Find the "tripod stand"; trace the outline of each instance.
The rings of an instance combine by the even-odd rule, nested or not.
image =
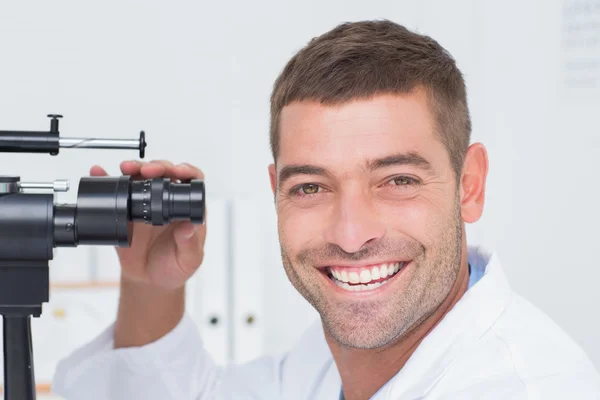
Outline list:
[[[36,396],[31,326],[31,317],[40,317],[43,303],[49,302],[49,265],[55,247],[75,247],[81,245],[106,245],[129,247],[132,239],[132,223],[137,221],[154,225],[164,225],[176,220],[187,220],[193,223],[204,223],[205,203],[204,181],[198,180],[178,184],[164,177],[134,182],[130,176],[112,177],[88,177],[80,179],[77,204],[54,204],[54,192],[67,191],[69,187],[68,181],[56,181],[52,183],[23,183],[18,176],[0,176],[0,313],[3,318],[4,382],[6,400],[35,400]],[[144,131],[138,140],[102,139],[60,139],[58,128],[58,115],[48,115],[52,118],[50,132],[20,131],[0,131],[0,152],[22,152],[58,154],[60,147],[83,148],[138,149],[143,159],[146,145]],[[33,189],[50,191],[50,193],[26,193]]]

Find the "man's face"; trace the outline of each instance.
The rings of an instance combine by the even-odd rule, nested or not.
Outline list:
[[[447,150],[434,133],[434,119],[423,91],[405,95],[381,95],[369,100],[358,100],[336,107],[322,105],[317,102],[298,102],[285,107],[280,120],[280,150],[276,169],[270,167],[272,185],[276,191],[278,225],[283,263],[291,283],[317,310],[331,336],[346,347],[375,348],[391,343],[417,322],[429,316],[445,298],[455,280],[461,259],[463,221],[461,215],[459,190]]]

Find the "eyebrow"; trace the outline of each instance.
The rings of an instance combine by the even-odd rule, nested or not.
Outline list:
[[[413,152],[403,153],[388,156],[379,159],[369,160],[366,163],[367,170],[372,171],[392,166],[411,165],[430,172],[433,170],[432,165],[424,157],[417,153]],[[283,167],[280,172],[278,180],[280,186],[286,181],[296,175],[308,175],[331,176],[331,174],[324,168],[319,166],[306,164],[308,165],[288,165]]]
[[[287,180],[294,176],[299,175],[314,175],[327,176],[329,175],[325,169],[325,168],[312,165],[289,165],[282,168],[279,174],[279,185],[281,185]]]
[[[414,152],[405,153],[397,154],[374,160],[367,161],[367,169],[371,171],[378,169],[387,167],[391,166],[404,165],[412,165],[419,168],[430,171],[433,170],[432,165],[424,157],[419,154]]]

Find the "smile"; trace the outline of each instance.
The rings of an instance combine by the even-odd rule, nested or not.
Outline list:
[[[394,262],[390,263],[385,263],[363,267],[327,267],[328,276],[335,284],[343,289],[350,291],[366,291],[373,290],[389,282],[408,262]]]

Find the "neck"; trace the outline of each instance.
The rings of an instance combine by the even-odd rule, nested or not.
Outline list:
[[[402,368],[424,338],[429,334],[460,299],[466,291],[468,286],[469,274],[467,261],[463,259],[457,278],[448,295],[439,307],[427,318],[417,323],[404,334],[395,342],[382,348],[374,349],[363,349],[349,348],[342,346],[331,337],[325,328],[325,335],[341,377],[344,396],[345,400],[365,400],[369,399]]]

